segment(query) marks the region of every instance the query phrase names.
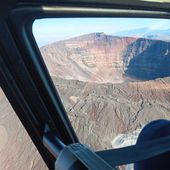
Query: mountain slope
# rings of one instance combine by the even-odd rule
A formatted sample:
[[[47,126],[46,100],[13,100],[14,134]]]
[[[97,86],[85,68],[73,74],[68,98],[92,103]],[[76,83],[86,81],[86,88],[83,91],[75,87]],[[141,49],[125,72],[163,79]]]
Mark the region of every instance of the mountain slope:
[[[157,78],[170,76],[170,66],[169,68],[170,60],[170,43],[165,41],[144,39],[142,38],[118,37],[107,35],[103,33],[93,33],[91,34],[85,35],[73,38],[68,40],[56,42],[44,47],[40,49],[48,68],[51,75],[61,78],[92,82],[105,83],[109,82],[114,83],[120,83],[125,81],[128,77],[138,80],[148,80]]]
[[[61,78],[69,79],[73,79],[83,81],[93,81],[102,83],[103,82],[122,82],[123,78],[123,53],[129,44],[130,44],[137,39],[131,38],[123,38],[110,36],[103,33],[95,33],[86,35],[67,40],[54,43],[44,47],[40,49],[44,59],[51,74]]]
[[[89,83],[81,82],[77,80],[69,80],[59,79],[54,77],[53,80],[56,87],[57,88],[68,114],[73,126],[82,142],[90,145],[94,148],[98,150],[104,149],[112,147],[111,143],[114,138],[119,134],[125,134],[141,128],[147,123],[152,120],[159,119],[170,119],[170,78],[159,79],[151,81],[141,82],[134,82],[119,84],[104,83],[104,84]]]
[[[170,101],[170,52],[170,43],[165,41],[145,39],[146,38],[136,38],[112,36],[101,33],[94,33],[85,35],[62,41],[50,44],[40,49],[47,66],[66,109],[73,126],[82,142],[90,145],[94,148],[99,150],[113,147],[111,143],[116,136],[120,134],[126,134],[142,128],[146,124],[152,120],[159,119],[170,119],[169,115],[170,111],[169,103]]]

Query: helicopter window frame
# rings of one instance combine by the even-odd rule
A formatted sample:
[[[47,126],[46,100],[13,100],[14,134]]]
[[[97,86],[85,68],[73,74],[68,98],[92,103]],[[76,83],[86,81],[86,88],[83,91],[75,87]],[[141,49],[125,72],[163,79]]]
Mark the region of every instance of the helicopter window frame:
[[[46,4],[42,4],[32,5],[28,4],[26,5],[22,5],[17,7],[10,12],[8,25],[11,27],[11,31],[15,37],[15,41],[19,50],[22,55],[22,59],[28,70],[33,82],[41,95],[42,100],[45,104],[54,123],[50,126],[55,129],[59,132],[61,140],[67,144],[71,143],[78,142],[78,139],[70,123],[65,110],[57,92],[45,65],[33,35],[32,28],[32,24],[36,19],[47,18],[54,18],[58,17],[62,18],[69,17],[67,18],[82,17],[127,17],[136,18],[140,17],[147,18],[161,18],[168,19],[170,18],[170,14],[168,11],[160,10],[154,10],[150,7],[150,11],[146,10],[138,9],[126,9],[122,8],[118,9],[114,9],[114,7],[109,7],[111,8],[101,6],[97,7],[91,6],[74,6],[70,5],[67,6],[54,4],[50,5]],[[26,121],[22,121],[23,125],[26,127],[27,131],[31,131],[26,124]],[[47,123],[51,124],[51,120],[47,120]],[[58,129],[60,127],[64,128],[64,130]],[[39,150],[38,144],[34,142]],[[49,95],[47,99],[45,95]],[[31,136],[32,139],[36,136]],[[51,106],[54,109],[50,109]],[[54,115],[57,113],[59,115]],[[49,101],[46,100],[51,99]],[[60,120],[61,122],[57,121]]]

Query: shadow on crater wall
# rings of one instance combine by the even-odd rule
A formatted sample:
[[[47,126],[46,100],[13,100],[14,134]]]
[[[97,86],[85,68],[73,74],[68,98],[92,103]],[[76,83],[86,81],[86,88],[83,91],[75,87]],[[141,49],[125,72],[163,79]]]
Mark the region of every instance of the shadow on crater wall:
[[[151,80],[153,79],[166,77],[170,76],[170,43],[162,41],[154,40],[138,39],[138,40],[130,45],[129,46],[125,56],[127,59],[130,55],[132,57],[130,61],[127,66],[127,68],[125,72],[126,75],[137,79],[144,80]],[[133,49],[136,48],[136,50]]]

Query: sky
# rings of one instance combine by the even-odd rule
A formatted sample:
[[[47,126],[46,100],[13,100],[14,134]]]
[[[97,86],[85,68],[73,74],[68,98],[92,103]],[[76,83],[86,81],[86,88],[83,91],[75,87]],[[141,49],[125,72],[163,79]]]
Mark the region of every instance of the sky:
[[[68,39],[77,36],[90,33],[99,32],[103,32],[107,34],[113,34],[118,32],[130,30],[147,27],[147,28],[152,29],[156,29],[161,30],[166,29],[170,29],[170,21],[167,19],[158,19],[126,18],[59,18],[53,19],[49,18],[51,19],[39,19],[34,21],[33,28],[33,33],[39,47],[58,41]]]

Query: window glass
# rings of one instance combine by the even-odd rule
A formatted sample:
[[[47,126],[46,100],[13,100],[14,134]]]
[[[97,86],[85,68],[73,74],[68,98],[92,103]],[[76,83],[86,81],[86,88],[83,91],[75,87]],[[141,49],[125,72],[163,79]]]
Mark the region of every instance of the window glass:
[[[5,170],[12,170],[10,169],[17,170],[46,170],[48,169],[45,164],[36,148],[32,142],[26,131],[22,125],[4,94],[0,88],[0,169]]]
[[[139,133],[144,126],[153,120],[160,119],[170,119],[170,25],[170,21],[165,19],[123,18],[59,18],[57,19],[46,19],[36,20],[33,25],[33,32],[43,58],[46,64],[52,79],[61,98],[67,112],[70,120],[81,142],[89,145],[96,150],[102,150],[112,148],[117,148],[135,144]]]

